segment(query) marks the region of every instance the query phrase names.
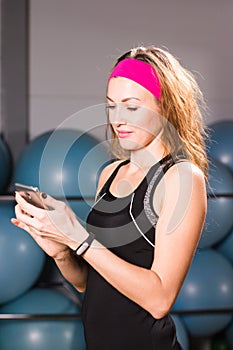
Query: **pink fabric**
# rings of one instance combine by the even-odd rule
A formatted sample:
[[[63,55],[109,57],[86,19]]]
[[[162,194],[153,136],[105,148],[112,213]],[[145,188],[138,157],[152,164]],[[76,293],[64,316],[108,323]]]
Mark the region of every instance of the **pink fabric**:
[[[135,59],[131,58],[126,58],[118,63],[116,67],[113,70],[109,78],[109,81],[112,77],[116,77],[118,76],[127,78],[134,81],[142,86],[149,91],[160,101],[161,95],[161,87],[159,79],[157,73],[153,67],[147,63],[140,60]]]

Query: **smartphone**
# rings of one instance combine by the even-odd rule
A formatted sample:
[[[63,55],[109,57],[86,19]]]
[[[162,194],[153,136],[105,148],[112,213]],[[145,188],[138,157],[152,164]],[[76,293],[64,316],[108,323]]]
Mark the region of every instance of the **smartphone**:
[[[31,186],[19,183],[15,183],[15,191],[19,192],[22,197],[29,203],[39,208],[45,209],[47,210],[49,209],[43,202],[40,195],[42,194],[38,188],[38,187]]]

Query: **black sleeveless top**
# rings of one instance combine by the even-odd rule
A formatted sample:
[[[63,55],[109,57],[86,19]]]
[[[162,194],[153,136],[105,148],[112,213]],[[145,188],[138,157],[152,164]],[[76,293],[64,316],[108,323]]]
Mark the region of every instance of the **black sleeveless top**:
[[[82,310],[82,316],[87,346],[87,350],[155,350],[180,350],[181,348],[177,341],[175,325],[171,317],[167,315],[161,319],[156,319],[148,312],[140,306],[122,294],[105,280],[102,276],[89,266],[87,285]],[[109,190],[110,186],[120,167],[126,165],[130,160],[123,161],[116,168],[101,190],[96,201],[87,218],[87,231],[95,233],[97,240],[119,257],[132,264],[150,269],[154,258],[155,229],[158,216],[153,209],[152,203],[154,191],[158,183],[168,169],[177,162],[169,154],[152,166],[147,174],[132,194],[120,198],[113,196]]]

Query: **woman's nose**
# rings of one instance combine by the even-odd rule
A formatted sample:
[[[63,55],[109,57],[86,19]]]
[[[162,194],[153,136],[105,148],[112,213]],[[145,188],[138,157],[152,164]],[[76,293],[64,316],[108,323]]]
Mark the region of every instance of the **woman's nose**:
[[[114,111],[111,112],[111,116],[110,121],[115,124],[126,124],[126,119],[124,115],[125,113],[124,114],[124,109],[121,105],[117,105],[114,110]]]

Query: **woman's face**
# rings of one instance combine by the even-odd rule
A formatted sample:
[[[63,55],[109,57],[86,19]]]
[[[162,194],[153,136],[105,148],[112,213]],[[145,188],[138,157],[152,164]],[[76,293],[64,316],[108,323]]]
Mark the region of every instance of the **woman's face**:
[[[123,77],[110,78],[108,86],[106,100],[107,98],[107,103],[106,107],[108,112],[109,121],[117,137],[122,148],[129,151],[140,149],[149,145],[154,140],[161,130],[161,118],[159,112],[159,107],[154,96],[142,86],[131,80]]]

